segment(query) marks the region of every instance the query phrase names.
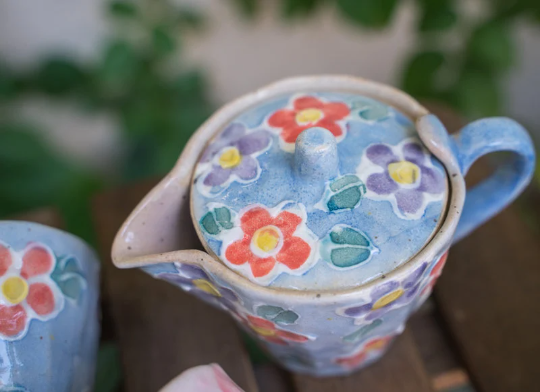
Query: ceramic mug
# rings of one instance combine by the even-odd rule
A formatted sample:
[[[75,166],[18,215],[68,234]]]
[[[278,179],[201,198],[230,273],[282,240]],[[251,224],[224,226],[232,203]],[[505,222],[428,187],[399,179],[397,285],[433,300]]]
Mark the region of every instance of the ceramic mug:
[[[192,294],[230,313],[239,324],[252,335],[284,366],[290,370],[320,376],[345,374],[371,363],[382,356],[395,336],[403,331],[407,318],[429,295],[443,268],[450,245],[467,234],[507,205],[520,193],[531,179],[535,158],[533,145],[526,131],[514,121],[504,118],[491,118],[470,123],[454,136],[450,136],[439,120],[411,97],[391,87],[360,79],[338,76],[295,78],[279,82],[244,97],[224,107],[202,126],[192,138],[171,173],[147,195],[124,224],[116,237],[112,252],[113,260],[119,268],[141,267],[152,276],[173,283]],[[302,91],[323,91],[328,90],[356,93],[381,101],[399,110],[415,123],[419,138],[445,168],[450,189],[444,219],[430,241],[412,258],[389,273],[360,286],[349,289],[328,291],[280,289],[258,285],[236,273],[212,256],[202,251],[191,249],[197,243],[189,209],[189,189],[195,165],[208,140],[230,119],[266,99]],[[475,160],[481,156],[494,151],[511,151],[512,158],[499,166],[494,174],[466,193],[464,177]]]
[[[90,392],[93,386],[97,351],[99,339],[98,301],[99,293],[99,262],[93,250],[80,239],[68,233],[39,224],[20,221],[1,221],[0,229],[0,391],[65,392]]]

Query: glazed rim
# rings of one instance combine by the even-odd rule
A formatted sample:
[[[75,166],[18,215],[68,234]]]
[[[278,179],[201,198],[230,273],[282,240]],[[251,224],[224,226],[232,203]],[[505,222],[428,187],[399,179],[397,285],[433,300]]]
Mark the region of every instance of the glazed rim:
[[[113,261],[118,268],[131,268],[163,263],[178,262],[196,263],[209,272],[234,286],[272,296],[285,296],[291,300],[312,297],[320,301],[331,300],[338,295],[351,297],[378,284],[383,280],[391,280],[409,269],[413,269],[425,261],[431,261],[444,249],[450,245],[464,201],[465,183],[458,164],[455,158],[444,142],[433,133],[429,122],[424,120],[431,113],[409,95],[390,86],[360,78],[338,75],[319,75],[298,77],[281,80],[239,98],[224,106],[211,116],[196,132],[191,138],[172,171],[144,198],[130,215],[117,234],[113,245],[112,254]],[[440,225],[417,253],[399,266],[381,277],[352,288],[325,290],[300,290],[262,286],[255,283],[229,268],[209,250],[197,223],[193,221],[194,217],[191,200],[193,189],[190,190],[190,213],[198,237],[205,248],[210,254],[197,250],[184,250],[130,257],[126,257],[119,254],[122,247],[122,236],[129,224],[164,187],[172,181],[185,181],[187,171],[192,174],[188,176],[191,185],[194,169],[208,143],[224,127],[247,109],[272,98],[299,92],[336,92],[360,94],[387,104],[399,110],[414,122],[419,136],[428,150],[441,161],[447,173],[448,193],[445,211],[441,214]]]

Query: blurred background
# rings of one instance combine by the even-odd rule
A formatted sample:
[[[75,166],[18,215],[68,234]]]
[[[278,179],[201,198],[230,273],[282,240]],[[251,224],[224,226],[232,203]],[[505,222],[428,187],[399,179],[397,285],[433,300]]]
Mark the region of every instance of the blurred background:
[[[447,105],[469,120],[485,116],[508,115],[524,123],[536,140],[540,140],[540,95],[540,2],[536,0],[157,0],[120,1],[98,0],[45,0],[29,2],[9,0],[0,2],[0,219],[43,206],[56,206],[62,211],[68,230],[94,243],[88,204],[92,194],[120,184],[166,173],[171,168],[191,134],[217,108],[232,99],[278,79],[296,75],[328,73],[356,75],[400,87],[418,99]],[[102,349],[102,360],[114,361],[114,346]],[[109,381],[113,391],[115,377],[100,375]]]

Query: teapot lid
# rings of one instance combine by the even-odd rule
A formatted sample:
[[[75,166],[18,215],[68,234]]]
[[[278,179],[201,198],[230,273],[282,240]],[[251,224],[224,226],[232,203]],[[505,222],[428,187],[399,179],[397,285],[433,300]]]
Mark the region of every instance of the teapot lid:
[[[421,143],[413,123],[402,111],[379,100],[355,93],[323,90],[262,97],[244,111],[224,122],[201,155],[194,171],[191,195],[192,216],[198,233],[206,249],[230,268],[254,282],[264,286],[302,290],[330,290],[356,287],[388,273],[411,258],[423,248],[437,229],[445,209],[448,191],[447,177],[443,166]]]

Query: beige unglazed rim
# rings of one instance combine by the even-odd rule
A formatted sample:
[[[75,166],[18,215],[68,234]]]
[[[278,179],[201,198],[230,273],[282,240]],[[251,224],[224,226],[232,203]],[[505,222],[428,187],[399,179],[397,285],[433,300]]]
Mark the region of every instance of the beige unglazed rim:
[[[384,280],[390,280],[419,265],[425,261],[431,261],[442,250],[450,245],[464,201],[465,193],[465,185],[457,161],[450,151],[432,138],[433,133],[428,122],[420,120],[431,114],[428,110],[407,94],[390,86],[360,78],[340,75],[316,75],[284,79],[243,96],[224,106],[208,119],[191,138],[173,169],[139,204],[125,222],[115,238],[112,251],[113,263],[120,268],[128,268],[180,261],[196,264],[234,287],[243,286],[243,290],[256,291],[262,295],[285,296],[290,300],[304,300],[308,297],[315,298],[319,301],[332,300],[337,296],[354,297]],[[181,181],[183,186],[191,186],[193,171],[201,153],[213,136],[241,113],[262,102],[278,96],[300,92],[304,93],[315,92],[336,92],[360,94],[383,102],[399,110],[416,124],[418,135],[431,153],[437,157],[445,167],[449,184],[446,211],[441,216],[440,224],[436,231],[423,247],[411,258],[382,277],[354,287],[341,290],[299,290],[284,288],[261,286],[229,268],[209,249],[197,223],[193,222],[197,234],[202,244],[209,253],[197,250],[183,250],[124,258],[119,256],[122,241],[121,234],[139,212],[172,181]],[[194,215],[190,201],[190,212],[193,221]],[[194,190],[190,190],[190,200]]]

